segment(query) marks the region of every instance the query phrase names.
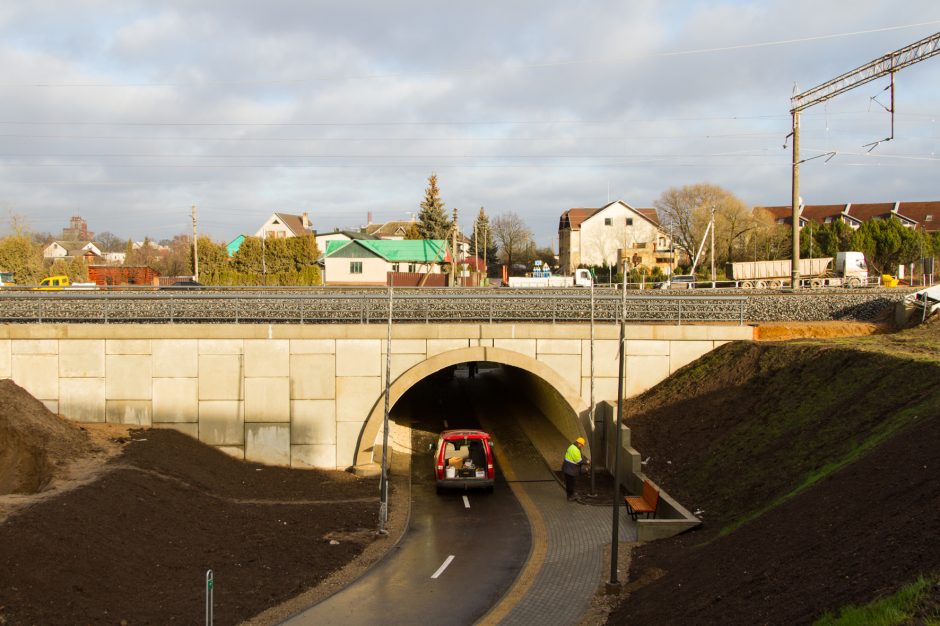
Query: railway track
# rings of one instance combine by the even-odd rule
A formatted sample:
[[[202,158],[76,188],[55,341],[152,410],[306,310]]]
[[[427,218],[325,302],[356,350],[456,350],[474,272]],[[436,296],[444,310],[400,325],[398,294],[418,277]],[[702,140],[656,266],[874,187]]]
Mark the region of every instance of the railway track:
[[[381,288],[346,289],[329,288],[274,288],[268,289],[138,290],[41,292],[22,290],[0,291],[0,323],[383,323],[388,320],[389,290]],[[791,293],[720,289],[627,291],[625,314],[627,322],[674,323],[712,322],[739,323],[766,321],[807,321],[837,319],[873,320],[904,297],[908,290],[890,289],[828,289]],[[405,323],[477,322],[584,322],[591,319],[591,293],[582,289],[426,289],[402,288],[392,291],[393,320]],[[596,288],[594,296],[594,319],[600,322],[619,322],[624,305],[620,290]]]

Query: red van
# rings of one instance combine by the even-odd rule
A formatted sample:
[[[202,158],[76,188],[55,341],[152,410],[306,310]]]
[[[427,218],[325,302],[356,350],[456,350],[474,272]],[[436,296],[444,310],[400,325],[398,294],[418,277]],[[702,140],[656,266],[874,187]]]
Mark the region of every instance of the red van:
[[[494,483],[493,443],[488,433],[478,430],[457,429],[444,431],[440,434],[434,453],[437,490],[483,488],[492,491]]]

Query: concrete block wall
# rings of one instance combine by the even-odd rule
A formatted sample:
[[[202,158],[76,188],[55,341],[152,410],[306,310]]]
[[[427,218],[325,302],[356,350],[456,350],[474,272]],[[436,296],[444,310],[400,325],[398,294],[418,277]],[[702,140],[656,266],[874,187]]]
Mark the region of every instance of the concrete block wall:
[[[0,325],[0,378],[12,378],[53,411],[80,422],[107,422],[176,429],[239,458],[276,465],[342,468],[352,464],[375,443],[363,440],[364,426],[384,397],[386,327],[378,325],[87,325]],[[483,347],[512,352],[512,365],[539,370],[551,389],[559,390],[559,397],[590,399],[590,331],[584,324],[396,324],[391,345],[391,378],[429,374],[442,364],[457,364]],[[752,338],[753,328],[734,326],[630,326],[627,344],[627,389],[630,396],[651,387],[679,367],[727,341]],[[616,398],[618,329],[615,325],[597,325],[595,347],[595,397],[597,401]]]

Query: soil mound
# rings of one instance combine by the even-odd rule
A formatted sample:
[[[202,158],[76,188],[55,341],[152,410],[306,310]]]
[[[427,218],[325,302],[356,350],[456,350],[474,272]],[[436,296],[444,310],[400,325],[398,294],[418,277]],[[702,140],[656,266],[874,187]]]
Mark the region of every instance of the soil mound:
[[[359,555],[373,539],[378,505],[377,481],[359,478],[344,472],[277,468],[242,462],[174,430],[134,430],[116,439],[124,446],[95,480],[37,502],[0,523],[0,624],[132,623],[137,624],[198,623],[203,618],[206,569],[214,571],[216,624],[237,624],[314,586]]]
[[[88,452],[92,447],[89,437],[81,428],[55,415],[23,389],[10,380],[0,380],[0,495],[13,493],[22,494],[36,493],[46,488],[66,463]]]
[[[940,356],[938,326],[895,335],[784,344],[730,343],[683,370],[626,407],[633,443],[646,460],[645,471],[682,503],[699,512],[705,522],[701,530],[635,549],[629,580],[650,582],[638,586],[612,615],[608,623],[675,623],[776,624],[808,623],[850,604],[866,604],[924,576],[940,573],[940,482],[935,477],[940,458]]]

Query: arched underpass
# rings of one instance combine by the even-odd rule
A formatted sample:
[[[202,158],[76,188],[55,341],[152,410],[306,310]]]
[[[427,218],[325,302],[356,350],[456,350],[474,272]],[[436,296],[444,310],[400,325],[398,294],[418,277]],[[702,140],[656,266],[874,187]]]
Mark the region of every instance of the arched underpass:
[[[397,549],[362,579],[292,620],[291,624],[455,623],[495,623],[510,615],[530,615],[533,602],[544,613],[546,601],[526,591],[545,570],[546,545],[573,551],[558,560],[558,571],[572,572],[568,557],[600,568],[600,550],[554,536],[538,513],[539,499],[570,513],[568,533],[585,534],[598,518],[609,522],[609,510],[568,503],[552,472],[555,461],[539,452],[533,440],[560,460],[570,434],[583,432],[579,416],[562,395],[543,379],[514,366],[485,361],[474,361],[447,365],[410,383],[391,406],[390,419],[412,429],[411,512],[408,529]],[[446,428],[482,428],[492,433],[498,453],[496,483],[492,494],[481,491],[437,493],[432,457],[427,447]],[[570,624],[584,609],[578,602],[562,601],[545,623]],[[591,571],[581,580],[567,584],[588,586],[578,597],[588,598],[600,572]],[[609,540],[609,525],[597,534]],[[518,484],[524,484],[529,495],[519,495]]]
[[[484,397],[492,398],[503,397],[507,399],[518,396],[521,391],[563,438],[571,440],[578,436],[586,436],[590,429],[588,404],[559,373],[541,361],[520,353],[506,349],[477,347],[448,351],[423,360],[396,378],[389,387],[390,404],[394,407],[413,387],[437,386],[442,403],[447,400],[447,387],[441,383],[449,379],[457,379],[451,373],[459,371],[464,379],[468,379],[468,366],[475,363],[480,370],[495,374],[494,369],[503,375],[479,377],[483,384],[489,386]],[[377,400],[364,425],[358,442],[355,465],[361,465],[377,461],[381,453],[378,440],[384,414],[384,394]],[[524,423],[535,428],[539,422],[528,419]]]

